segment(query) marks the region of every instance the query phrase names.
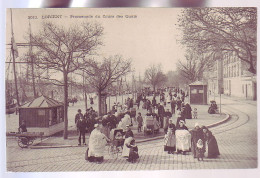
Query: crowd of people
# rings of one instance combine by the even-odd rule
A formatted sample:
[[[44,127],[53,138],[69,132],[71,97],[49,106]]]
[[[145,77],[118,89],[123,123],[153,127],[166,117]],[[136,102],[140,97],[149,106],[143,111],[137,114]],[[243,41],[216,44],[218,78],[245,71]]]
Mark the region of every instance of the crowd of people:
[[[186,95],[184,91],[180,90],[170,90],[168,91],[153,95],[151,101],[143,92],[138,96],[136,102],[137,108],[139,108],[141,103],[144,105],[141,107],[147,111],[146,116],[153,116],[155,119],[154,129],[158,131],[161,127],[165,132],[164,145],[164,150],[170,154],[179,153],[185,154],[191,151],[194,157],[199,160],[203,160],[204,154],[207,150],[209,158],[218,156],[219,154],[216,138],[212,134],[205,126],[201,127],[197,124],[196,124],[194,129],[190,130],[186,127],[186,119],[198,118],[196,107],[193,112],[188,102],[184,103]],[[97,112],[92,109],[94,108],[87,109],[85,114],[83,115],[79,109],[75,117],[75,121],[79,135],[78,144],[81,145],[81,141],[86,146],[85,137],[86,130],[90,133],[88,153],[87,156],[89,161],[95,161],[99,163],[103,161],[105,147],[106,143],[111,141],[111,130],[121,129],[123,134],[119,136],[124,140],[122,146],[123,149],[122,156],[126,157],[128,161],[133,162],[139,157],[138,153],[138,149],[135,143],[134,135],[131,129],[134,122],[136,123],[138,132],[142,132],[144,127],[144,119],[140,111],[137,116],[131,112],[135,111],[133,99],[127,98],[124,104],[114,103],[111,112],[101,117],[97,117]],[[176,123],[173,123],[173,115],[177,116]],[[171,110],[165,108],[167,104],[170,105]]]
[[[175,125],[171,123],[172,126],[169,126],[166,135],[165,133],[164,146],[164,151],[168,151],[168,154],[173,154],[176,152],[177,154],[181,153],[184,155],[188,152],[192,152],[193,157],[203,161],[203,159],[206,152],[207,154],[207,158],[215,158],[219,156],[220,154],[218,147],[218,145],[216,139],[208,128],[204,126],[200,126],[197,122],[192,130],[190,130],[186,127],[184,122],[185,121],[181,120],[178,127],[175,127]]]

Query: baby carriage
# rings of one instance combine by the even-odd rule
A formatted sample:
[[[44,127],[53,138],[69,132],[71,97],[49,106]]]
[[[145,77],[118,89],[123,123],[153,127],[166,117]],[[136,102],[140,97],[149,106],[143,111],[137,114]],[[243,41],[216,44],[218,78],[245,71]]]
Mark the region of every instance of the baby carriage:
[[[108,147],[108,152],[111,157],[115,157],[117,158],[119,154],[122,154],[122,151],[124,143],[124,136],[123,138],[124,134],[123,129],[119,129],[115,128],[116,129],[112,129],[110,133],[110,138],[111,142],[110,140]]]
[[[190,135],[189,131],[185,130],[177,130],[175,131],[176,139],[176,147],[177,153],[182,152],[184,154],[189,151],[191,150],[191,133]]]
[[[144,127],[143,125],[144,131],[144,135],[150,134],[149,133],[154,135],[154,130],[155,132],[154,125],[154,120],[153,116],[147,116],[145,117],[144,118]]]

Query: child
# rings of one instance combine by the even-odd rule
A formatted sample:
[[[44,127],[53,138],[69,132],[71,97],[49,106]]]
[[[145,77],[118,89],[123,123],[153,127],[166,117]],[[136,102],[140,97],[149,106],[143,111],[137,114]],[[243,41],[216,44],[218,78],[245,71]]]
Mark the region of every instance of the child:
[[[143,124],[143,119],[140,112],[139,111],[137,119],[138,125],[138,132],[141,132],[143,130],[141,129]]]
[[[132,141],[126,146],[130,148],[129,156],[127,160],[128,161],[134,163],[139,157],[138,152],[138,148],[135,144],[135,140],[133,138]]]
[[[197,108],[194,108],[193,114],[193,118],[196,119],[197,119]]]
[[[203,146],[203,142],[200,138],[197,142],[196,153],[198,161],[200,161],[200,158],[203,162],[204,152],[205,152]]]

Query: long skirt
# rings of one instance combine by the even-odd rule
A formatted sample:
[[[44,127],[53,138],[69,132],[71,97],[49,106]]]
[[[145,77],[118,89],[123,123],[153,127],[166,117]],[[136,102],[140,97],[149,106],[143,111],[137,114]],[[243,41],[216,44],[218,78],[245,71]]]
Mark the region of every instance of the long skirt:
[[[214,136],[213,136],[209,139],[208,144],[208,158],[216,158],[219,154],[220,156],[220,154],[217,142]]]
[[[176,150],[176,139],[175,135],[171,133],[172,134],[167,134],[165,135],[164,144],[164,151],[170,151],[172,152]]]

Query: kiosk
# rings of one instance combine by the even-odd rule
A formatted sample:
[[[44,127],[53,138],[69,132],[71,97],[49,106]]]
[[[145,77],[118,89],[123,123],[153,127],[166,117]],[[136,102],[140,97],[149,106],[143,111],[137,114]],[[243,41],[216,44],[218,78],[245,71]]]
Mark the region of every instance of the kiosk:
[[[19,107],[19,126],[21,123],[23,119],[26,123],[28,133],[29,132],[44,132],[44,136],[49,136],[61,131],[64,130],[64,119],[63,115],[64,109],[63,103],[57,101],[53,99],[49,98],[45,96],[41,96],[37,98],[36,98],[30,102],[27,103]]]
[[[204,83],[200,81],[196,81],[196,82],[189,84],[189,94],[190,104],[205,104],[206,106],[207,102],[207,84]]]

